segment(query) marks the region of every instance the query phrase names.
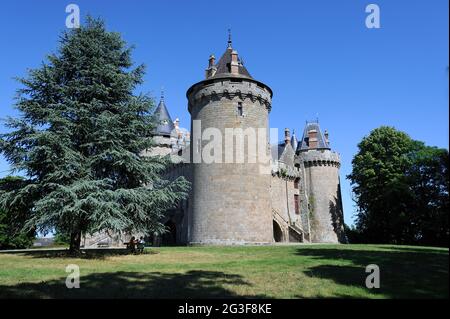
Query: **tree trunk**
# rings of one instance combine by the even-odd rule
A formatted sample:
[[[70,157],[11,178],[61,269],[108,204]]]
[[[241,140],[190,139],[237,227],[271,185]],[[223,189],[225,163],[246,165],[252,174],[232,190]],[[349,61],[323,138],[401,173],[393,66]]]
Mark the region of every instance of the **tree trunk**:
[[[70,245],[69,252],[72,254],[78,254],[82,251],[80,250],[81,238],[81,231],[75,231],[77,232],[72,232],[70,236]]]

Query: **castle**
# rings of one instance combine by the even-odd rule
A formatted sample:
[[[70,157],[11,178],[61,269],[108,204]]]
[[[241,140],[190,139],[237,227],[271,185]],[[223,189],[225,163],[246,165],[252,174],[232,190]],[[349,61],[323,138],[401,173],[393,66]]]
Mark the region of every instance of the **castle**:
[[[155,111],[159,124],[154,132],[155,147],[150,150],[147,156],[170,155],[174,163],[167,172],[168,179],[182,175],[192,183],[188,199],[182,201],[176,209],[169,210],[162,222],[167,226],[168,232],[158,238],[164,244],[262,244],[282,242],[336,243],[345,241],[339,174],[340,162],[339,154],[331,150],[327,131],[322,132],[318,121],[307,122],[300,140],[286,128],[284,132],[284,140],[274,145],[268,142],[262,147],[263,161],[250,161],[250,143],[241,142],[244,150],[244,160],[240,162],[214,162],[196,161],[208,145],[202,138],[209,127],[226,136],[227,130],[233,129],[239,132],[250,132],[253,128],[269,132],[269,114],[271,110],[272,92],[269,86],[253,78],[243,64],[229,37],[227,49],[216,64],[214,55],[210,56],[204,80],[194,84],[187,90],[188,110],[191,116],[191,132],[180,130],[179,121],[171,118],[163,95]],[[231,145],[221,143],[215,155],[223,157],[230,153],[237,154],[237,142]],[[201,123],[201,127],[195,127],[197,122]],[[237,141],[240,136],[233,136]]]

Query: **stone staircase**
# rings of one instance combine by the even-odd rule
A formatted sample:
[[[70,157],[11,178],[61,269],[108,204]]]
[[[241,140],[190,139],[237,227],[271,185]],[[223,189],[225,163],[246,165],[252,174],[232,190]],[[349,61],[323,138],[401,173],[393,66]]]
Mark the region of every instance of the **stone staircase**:
[[[294,222],[289,221],[291,220],[286,220],[277,210],[273,209],[272,208],[273,215],[275,220],[279,221],[283,221],[285,225],[287,225],[289,233],[288,235],[291,240],[292,236],[294,240],[300,242],[310,241],[305,238],[309,238],[308,234],[304,231],[302,227]]]
[[[289,231],[289,236],[290,238],[293,237],[299,242],[303,242],[305,241],[304,236],[304,232],[302,229],[295,225],[295,223],[293,224],[288,225]]]

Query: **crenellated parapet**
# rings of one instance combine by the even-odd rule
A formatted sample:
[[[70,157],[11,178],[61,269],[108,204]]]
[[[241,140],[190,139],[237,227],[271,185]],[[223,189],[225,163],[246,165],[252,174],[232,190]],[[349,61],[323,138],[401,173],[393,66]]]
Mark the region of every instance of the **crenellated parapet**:
[[[245,77],[229,77],[225,78],[216,78],[205,80],[194,85],[187,91],[188,103],[188,110],[191,112],[193,105],[199,106],[203,106],[215,101],[219,101],[223,99],[233,100],[234,99],[238,99],[242,101],[248,100],[253,103],[258,102],[261,106],[266,108],[270,113],[272,100],[272,92],[270,88],[261,82]]]
[[[330,150],[326,149],[322,150],[318,149],[313,149],[315,150],[310,150],[305,152],[299,153],[298,160],[304,163],[305,167],[318,166],[333,166],[339,168],[340,166],[340,158],[339,154]]]

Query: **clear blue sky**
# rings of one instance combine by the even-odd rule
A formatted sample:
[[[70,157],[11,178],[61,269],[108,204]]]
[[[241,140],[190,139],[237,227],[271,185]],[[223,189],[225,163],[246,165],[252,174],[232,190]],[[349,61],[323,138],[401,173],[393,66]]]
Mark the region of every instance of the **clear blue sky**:
[[[369,0],[249,1],[136,1],[99,1],[31,1],[18,0],[1,3],[0,34],[3,43],[0,64],[0,118],[14,114],[13,98],[18,85],[12,77],[25,75],[26,69],[39,66],[46,54],[55,50],[59,34],[65,27],[65,6],[70,3],[78,3],[82,16],[89,14],[105,18],[108,29],[121,32],[125,40],[135,45],[134,60],[149,67],[142,90],[158,98],[161,85],[165,87],[167,101],[172,117],[179,117],[182,126],[189,127],[189,117],[185,93],[189,86],[203,78],[208,56],[212,53],[219,57],[226,48],[227,28],[232,27],[233,45],[244,58],[246,66],[253,77],[269,85],[274,92],[270,126],[280,128],[289,127],[301,132],[306,121],[319,117],[322,128],[329,130],[332,146],[341,153],[342,163],[341,171],[342,189],[346,223],[352,223],[354,211],[349,183],[344,177],[351,172],[351,160],[357,149],[357,143],[373,129],[381,125],[391,125],[430,145],[448,148],[448,59],[448,0],[392,1]],[[365,25],[365,6],[370,3],[377,3],[381,10],[381,29],[367,29]],[[7,174],[8,164],[0,157],[0,177]]]

